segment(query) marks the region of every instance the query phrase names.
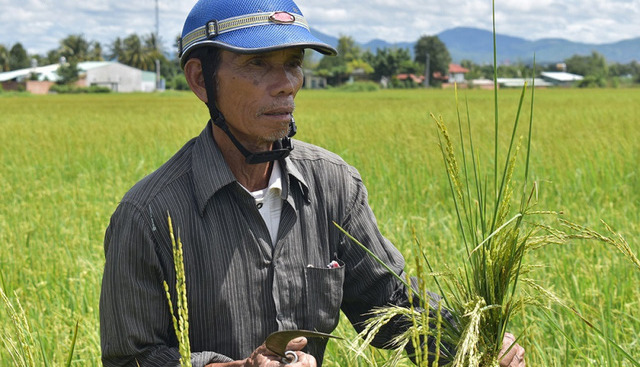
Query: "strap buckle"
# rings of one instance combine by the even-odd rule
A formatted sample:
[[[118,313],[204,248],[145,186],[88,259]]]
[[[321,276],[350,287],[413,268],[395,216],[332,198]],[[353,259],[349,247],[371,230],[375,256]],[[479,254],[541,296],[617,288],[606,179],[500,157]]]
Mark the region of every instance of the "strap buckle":
[[[216,20],[211,20],[206,23],[205,30],[207,40],[213,37],[215,37],[219,34],[218,21]]]
[[[178,58],[181,58],[183,53],[183,41],[182,37],[179,37],[177,41],[178,53]]]

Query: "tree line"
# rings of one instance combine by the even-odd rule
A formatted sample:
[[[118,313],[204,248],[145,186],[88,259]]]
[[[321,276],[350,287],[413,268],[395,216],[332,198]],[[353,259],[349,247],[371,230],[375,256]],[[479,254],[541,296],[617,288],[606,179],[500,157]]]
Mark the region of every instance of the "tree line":
[[[409,49],[397,48],[378,49],[374,54],[369,50],[362,50],[350,36],[343,36],[338,40],[338,57],[325,56],[317,64],[309,66],[316,74],[327,78],[330,85],[337,86],[358,75],[358,79],[363,80],[379,81],[383,78],[390,78],[394,87],[415,87],[419,85],[411,80],[400,81],[392,77],[401,74],[421,74],[430,76],[429,83],[433,87],[442,83],[443,79],[436,76],[447,76],[451,57],[444,43],[436,36],[423,36],[415,43],[412,57]],[[609,63],[603,55],[595,51],[588,55],[575,55],[559,62],[535,66],[531,63],[522,62],[498,66],[498,77],[507,78],[524,78],[539,77],[542,71],[563,71],[584,76],[583,80],[576,85],[580,87],[616,87],[622,84],[640,84],[640,63],[633,61],[627,64]],[[459,65],[469,70],[465,77],[467,80],[482,79],[492,80],[494,76],[493,64],[480,65],[470,60],[462,60]]]
[[[316,64],[307,65],[307,68],[313,70],[315,75],[326,77],[330,85],[337,86],[342,84],[356,75],[359,80],[379,81],[384,78],[390,81],[391,86],[401,87],[406,86],[404,82],[393,78],[399,74],[419,74],[424,75],[428,64],[429,74],[447,75],[449,65],[451,57],[444,43],[436,36],[421,36],[414,46],[414,57],[412,58],[410,50],[402,48],[389,48],[379,49],[374,53],[370,50],[362,50],[350,36],[341,36],[338,42],[338,56],[325,56]],[[428,81],[432,86],[441,83],[440,79],[432,78]]]
[[[384,79],[388,81],[390,87],[416,87],[421,84],[410,79],[400,80],[395,76],[402,74],[427,75],[427,81],[432,87],[441,84],[452,60],[446,45],[436,36],[425,36],[419,38],[414,46],[413,55],[407,48],[385,48],[374,51],[364,50],[349,36],[340,36],[337,47],[338,57],[323,56],[319,61],[306,57],[304,67],[315,75],[326,78],[329,85],[338,86],[353,80],[379,82]],[[98,41],[90,41],[80,34],[70,35],[60,41],[58,46],[41,55],[29,55],[20,42],[10,47],[0,44],[0,71],[7,71],[31,67],[34,60],[39,65],[59,63],[63,57],[68,66],[61,72],[64,82],[72,81],[78,62],[112,60],[143,70],[155,70],[157,59],[160,64],[161,75],[167,82],[167,87],[175,89],[189,89],[181,72],[176,54],[171,55],[164,50],[160,41],[154,33],[140,36],[134,33],[123,38],[117,37],[104,48]],[[593,87],[617,86],[622,83],[640,83],[640,64],[636,61],[626,64],[608,63],[603,55],[594,52],[588,56],[574,55],[560,63],[565,71],[586,77],[578,86]],[[493,65],[478,65],[470,60],[461,60],[460,65],[469,70],[465,79],[493,79]],[[532,77],[533,65],[524,62],[510,65],[499,65],[498,70],[499,77]],[[536,65],[536,77],[543,71],[558,70],[558,64]]]

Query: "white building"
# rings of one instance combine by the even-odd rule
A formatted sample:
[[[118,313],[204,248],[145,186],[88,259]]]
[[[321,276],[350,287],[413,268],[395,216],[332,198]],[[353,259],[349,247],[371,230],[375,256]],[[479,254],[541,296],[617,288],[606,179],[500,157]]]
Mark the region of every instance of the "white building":
[[[79,79],[75,84],[79,86],[105,86],[116,92],[152,92],[156,90],[155,73],[134,68],[117,62],[107,61],[88,61],[78,63]],[[53,64],[45,66],[29,68],[0,73],[0,82],[12,89],[11,85],[24,84],[27,91],[38,94],[43,94],[48,92],[50,86],[61,79],[57,72],[60,64]]]
[[[546,81],[554,85],[561,86],[570,86],[577,82],[578,82],[584,79],[584,77],[580,75],[573,74],[565,72],[542,72],[541,77]]]
[[[555,84],[549,82],[542,78],[535,78],[535,80],[530,78],[497,78],[498,85],[501,87],[512,88],[521,88],[525,86],[525,82],[529,88],[535,85],[535,87],[550,87]]]

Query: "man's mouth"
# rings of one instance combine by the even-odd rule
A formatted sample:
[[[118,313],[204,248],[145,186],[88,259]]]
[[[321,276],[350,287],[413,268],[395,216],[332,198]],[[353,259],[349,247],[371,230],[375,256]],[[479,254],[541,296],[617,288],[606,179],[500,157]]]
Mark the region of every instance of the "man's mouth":
[[[263,115],[272,116],[288,116],[292,115],[293,109],[291,108],[276,108],[278,109],[274,109],[268,110],[262,113]]]
[[[292,116],[295,106],[292,104],[287,103],[279,104],[274,103],[274,104],[263,107],[263,109],[258,111],[258,116],[262,115],[269,117],[278,117],[282,118],[285,117],[289,119],[293,117]]]

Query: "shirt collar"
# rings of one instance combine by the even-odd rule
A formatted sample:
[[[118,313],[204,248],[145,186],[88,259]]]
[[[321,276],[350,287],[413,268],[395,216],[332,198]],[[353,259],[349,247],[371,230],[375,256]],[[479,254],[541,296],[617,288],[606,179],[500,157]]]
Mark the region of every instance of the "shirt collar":
[[[192,159],[192,165],[194,180],[195,194],[200,214],[203,215],[206,206],[210,198],[218,191],[224,187],[236,181],[234,176],[223,157],[223,156],[213,137],[213,130],[211,120],[207,125],[196,140],[193,148]]]
[[[274,161],[270,178],[267,188],[267,191],[274,191],[274,194],[280,196],[282,191],[282,173],[278,161]]]
[[[235,182],[235,177],[228,166],[222,154],[213,137],[213,126],[210,120],[207,125],[197,138],[194,144],[192,156],[192,164],[196,201],[201,215],[203,215],[208,202],[214,194],[224,187]],[[291,181],[288,176],[292,177],[300,184],[300,188],[306,197],[308,193],[308,185],[300,172],[289,156],[279,162],[278,176],[281,199],[287,200],[291,186]],[[272,186],[272,181],[276,178],[273,169],[268,187]]]

